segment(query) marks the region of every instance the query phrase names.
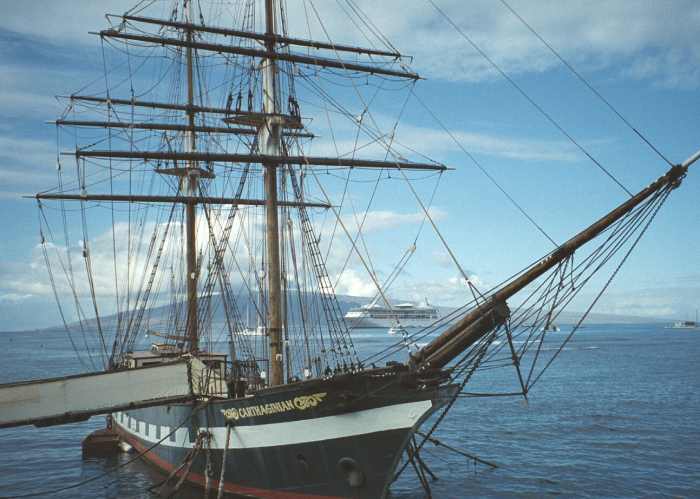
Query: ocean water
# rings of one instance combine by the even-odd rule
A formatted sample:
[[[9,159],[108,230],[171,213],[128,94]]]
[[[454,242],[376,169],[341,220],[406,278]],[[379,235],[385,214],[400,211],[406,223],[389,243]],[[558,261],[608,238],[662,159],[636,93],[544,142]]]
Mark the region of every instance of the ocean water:
[[[430,483],[434,498],[489,497],[540,497],[550,495],[570,497],[700,497],[700,331],[666,329],[658,325],[589,326],[580,331],[530,394],[528,404],[520,398],[461,398],[436,434],[438,439],[499,465],[493,470],[439,447],[426,444],[422,455],[439,480]],[[87,460],[81,459],[81,438],[104,424],[101,417],[86,422],[41,429],[31,427],[0,430],[0,496],[37,493],[71,485],[95,477],[130,459],[129,455]],[[0,340],[4,354],[0,363],[0,383],[81,371],[73,352],[63,333],[0,333]],[[38,497],[85,498],[152,497],[147,489],[162,477],[143,462],[137,461],[103,477],[60,493],[42,494]],[[391,497],[404,499],[425,497],[418,480],[410,469],[392,487]],[[354,340],[360,352],[371,352],[393,340],[381,331],[358,331]],[[513,376],[505,371],[475,378],[476,388],[497,390],[503,376]],[[185,492],[181,497],[202,497],[199,493]]]

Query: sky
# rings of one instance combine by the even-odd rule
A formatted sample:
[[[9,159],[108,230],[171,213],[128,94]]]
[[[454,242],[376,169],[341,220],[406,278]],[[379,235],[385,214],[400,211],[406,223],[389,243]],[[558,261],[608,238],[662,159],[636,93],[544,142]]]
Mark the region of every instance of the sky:
[[[413,97],[401,92],[383,92],[373,112],[378,123],[391,127],[406,97],[410,100],[397,131],[397,140],[453,168],[439,179],[430,213],[461,264],[478,285],[488,288],[552,250],[552,245],[513,206],[442,128],[440,122],[556,242],[562,242],[626,198],[625,193],[484,60],[428,0],[355,1],[394,46],[412,58],[411,68],[425,78],[416,84]],[[99,89],[104,79],[100,40],[87,32],[107,28],[104,12],[121,13],[138,1],[36,0],[5,4],[0,24],[0,204],[4,237],[0,241],[0,330],[35,328],[56,324],[59,320],[40,254],[36,204],[22,197],[55,185],[56,130],[47,123],[63,111],[53,96],[70,94],[88,85]],[[697,42],[700,6],[695,0],[641,1],[510,1],[510,5],[671,162],[681,162],[700,148],[700,46]],[[501,2],[488,0],[433,0],[522,90],[633,193],[664,173],[668,166],[562,64]],[[698,165],[671,197],[596,311],[650,317],[690,319],[700,305],[700,169]],[[380,186],[365,229],[378,276],[387,276],[404,250],[410,247],[425,217],[399,177]],[[390,292],[395,297],[456,306],[467,301],[467,293],[451,260],[430,228],[423,227],[414,257]],[[291,35],[334,33],[335,42],[365,44],[372,41],[348,23],[346,2],[326,0],[286,0]],[[309,149],[310,155],[348,151],[353,145],[353,130],[336,123],[335,144],[323,130],[323,113],[309,106],[319,138]],[[375,287],[355,258],[346,272],[338,278],[337,292],[371,297]],[[416,184],[422,200],[429,200],[435,187],[435,177]],[[364,109],[348,89],[339,93],[359,116]],[[357,179],[352,193],[360,208],[367,186]],[[332,274],[341,265],[342,255],[333,253],[328,267]],[[354,218],[347,210],[343,215],[351,226]],[[323,26],[314,20],[314,8],[323,20]],[[331,183],[330,193],[338,196],[338,186]]]

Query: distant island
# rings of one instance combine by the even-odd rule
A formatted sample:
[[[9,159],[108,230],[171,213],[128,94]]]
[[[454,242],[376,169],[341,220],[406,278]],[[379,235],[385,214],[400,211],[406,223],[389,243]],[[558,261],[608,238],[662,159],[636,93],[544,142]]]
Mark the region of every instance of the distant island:
[[[583,324],[632,324],[671,323],[674,319],[635,316],[604,313],[590,313]],[[352,308],[361,306],[370,302],[370,298],[346,295],[337,295],[340,307],[343,314]],[[52,326],[36,328],[11,327],[0,332],[46,332],[64,329],[62,325],[57,324]],[[577,323],[581,316],[582,312],[576,311],[569,312],[565,311],[555,320],[558,325],[567,325]],[[151,309],[152,316],[158,317],[159,315],[166,316],[167,306],[162,306]],[[102,317],[103,326],[116,322],[117,314]],[[456,308],[436,305],[441,316],[449,313]],[[226,320],[220,309],[213,319],[214,323],[222,323]],[[393,299],[393,303],[410,302],[413,300]],[[95,325],[94,318],[86,321],[88,326]]]

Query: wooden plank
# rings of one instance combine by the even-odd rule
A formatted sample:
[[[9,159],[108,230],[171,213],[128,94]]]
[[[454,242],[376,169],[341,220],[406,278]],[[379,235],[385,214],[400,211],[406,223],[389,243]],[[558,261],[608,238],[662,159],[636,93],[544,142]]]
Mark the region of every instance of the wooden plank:
[[[102,372],[0,385],[0,428],[25,425],[45,426],[87,419],[92,416],[130,408],[146,407],[171,402],[195,399],[197,390],[191,374],[192,370],[201,370],[203,365],[195,359],[170,362],[155,366],[111,372]]]

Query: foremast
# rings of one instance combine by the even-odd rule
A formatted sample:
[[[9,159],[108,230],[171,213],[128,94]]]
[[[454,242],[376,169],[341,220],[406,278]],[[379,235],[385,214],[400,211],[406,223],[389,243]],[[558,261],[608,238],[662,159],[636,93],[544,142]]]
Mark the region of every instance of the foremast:
[[[198,322],[198,301],[197,286],[198,278],[196,235],[196,204],[194,200],[198,195],[198,186],[199,172],[197,160],[189,159],[186,171],[186,181],[187,193],[191,200],[186,205],[186,233],[187,307],[188,312],[186,324],[189,341],[189,353],[197,353],[199,341]],[[193,52],[191,44],[193,40],[193,30],[189,28],[186,32],[186,39],[189,44],[186,49],[187,93],[188,104],[187,115],[190,128],[188,133],[189,139],[189,152],[196,153],[196,143],[194,97]],[[193,22],[193,4],[191,0],[183,0],[185,4],[186,19],[189,25]]]
[[[266,225],[268,304],[267,332],[269,344],[269,386],[279,385],[283,383],[282,324],[282,309],[279,232],[277,205],[277,163],[263,162],[264,172]],[[263,111],[265,118],[258,135],[258,146],[263,156],[281,156],[282,149],[281,138],[281,125],[278,113],[278,86],[276,61],[273,56],[262,60],[263,92]],[[276,0],[265,0],[266,37],[265,42],[266,51],[270,54],[275,54],[276,16]]]

